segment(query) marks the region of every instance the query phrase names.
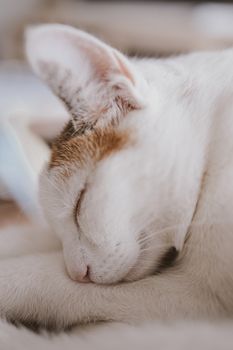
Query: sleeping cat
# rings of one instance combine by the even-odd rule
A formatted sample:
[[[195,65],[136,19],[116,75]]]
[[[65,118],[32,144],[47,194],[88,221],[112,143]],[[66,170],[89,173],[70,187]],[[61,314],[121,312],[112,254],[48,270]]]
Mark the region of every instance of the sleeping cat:
[[[233,51],[199,53],[161,60],[155,59],[131,59],[88,34],[64,25],[42,25],[28,30],[26,40],[27,55],[33,69],[65,104],[70,113],[70,121],[53,145],[51,157],[41,176],[40,195],[46,218],[62,243],[63,253],[53,251],[31,255],[29,250],[20,258],[2,260],[0,264],[0,311],[2,316],[27,323],[34,322],[48,326],[65,327],[82,322],[97,320],[137,323],[156,319],[203,318],[227,317],[233,315],[233,214],[233,69]],[[169,262],[171,266],[166,269],[162,268]]]

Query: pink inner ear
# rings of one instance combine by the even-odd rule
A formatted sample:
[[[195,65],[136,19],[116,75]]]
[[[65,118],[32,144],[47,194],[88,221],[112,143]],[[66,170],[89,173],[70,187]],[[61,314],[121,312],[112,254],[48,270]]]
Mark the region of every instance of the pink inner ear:
[[[125,76],[134,84],[134,80],[132,75],[127,67],[122,60],[118,55],[116,51],[108,52],[106,48],[99,45],[97,43],[86,40],[82,40],[82,38],[75,38],[76,46],[78,43],[78,48],[82,50],[90,60],[90,62],[98,78],[102,79],[106,78],[109,73],[114,71],[119,73]],[[112,53],[117,61],[117,66],[112,57]]]
[[[124,63],[118,56],[116,52],[114,52],[114,55],[117,60],[117,62],[118,62],[121,73],[124,75],[134,84],[135,82],[131,73],[128,69],[126,65]]]
[[[93,68],[95,73],[98,78],[104,78],[111,69],[111,61],[110,59],[103,49],[96,47],[94,47],[90,44],[89,48],[88,45],[84,45],[83,49],[84,49],[86,53],[90,60],[92,67]]]

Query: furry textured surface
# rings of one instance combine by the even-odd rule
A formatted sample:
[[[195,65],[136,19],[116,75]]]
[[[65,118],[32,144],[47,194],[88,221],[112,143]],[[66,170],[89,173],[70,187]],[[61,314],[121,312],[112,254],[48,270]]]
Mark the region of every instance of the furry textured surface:
[[[80,349],[85,350],[130,349],[151,349],[186,350],[187,348],[191,350],[201,349],[206,350],[232,349],[233,337],[233,322],[220,322],[216,323],[206,322],[174,322],[170,323],[152,322],[143,325],[133,326],[121,323],[95,324],[88,326],[74,328],[72,331],[62,332],[55,334],[44,332],[37,334],[23,327],[17,327],[0,319],[0,350],[21,350],[33,348],[35,350],[73,350]],[[0,305],[4,300],[8,303],[8,310],[12,308],[15,300],[11,290],[17,290],[16,296],[24,293],[26,300],[23,301],[29,304],[34,301],[27,298],[28,290],[33,281],[32,274],[36,267],[31,264],[37,251],[44,252],[45,256],[48,251],[60,249],[59,243],[49,231],[40,232],[29,225],[20,227],[11,227],[0,230],[0,267],[1,271],[0,276],[1,285],[0,290],[1,296]],[[29,275],[28,284],[21,285],[20,281],[25,281],[25,276]],[[8,283],[10,293],[3,294],[3,291],[6,287]],[[22,262],[23,270],[27,270],[24,276],[20,270],[21,260]],[[49,279],[56,284],[56,276],[49,276]],[[29,267],[31,267],[31,273],[26,267],[25,259],[27,259]],[[43,300],[43,295],[37,306],[40,308],[40,304]],[[16,280],[19,282],[19,286],[14,285]],[[6,271],[5,280],[3,271],[5,268]],[[46,291],[47,286],[42,287]],[[39,256],[43,259],[43,254]],[[57,260],[55,265],[59,265]],[[19,271],[15,268],[19,266]],[[71,281],[67,280],[69,285]],[[13,279],[9,278],[10,274]]]
[[[198,349],[203,350],[232,350],[233,336],[233,323],[228,323],[224,324],[192,323],[185,324],[181,323],[170,325],[164,325],[156,323],[139,327],[134,327],[126,325],[116,324],[91,327],[91,329],[79,329],[68,334],[53,335],[45,334],[38,335],[25,329],[18,329],[4,322],[0,322],[0,348],[3,350],[21,350],[33,348],[35,350],[75,350],[79,349],[86,350],[110,350],[127,349],[142,350],[140,349],[157,350],[185,350],[187,349],[194,350]]]

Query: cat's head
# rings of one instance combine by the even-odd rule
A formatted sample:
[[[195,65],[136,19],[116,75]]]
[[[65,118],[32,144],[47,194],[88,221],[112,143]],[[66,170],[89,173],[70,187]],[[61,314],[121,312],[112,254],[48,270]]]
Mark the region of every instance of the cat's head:
[[[127,58],[121,53],[88,34],[70,27],[61,25],[43,25],[28,30],[26,42],[27,55],[34,71],[51,87],[54,92],[65,104],[70,113],[70,121],[53,145],[51,159],[44,170],[41,179],[41,199],[47,218],[63,242],[64,254],[67,270],[72,278],[80,281],[85,280],[87,269],[91,280],[97,283],[112,283],[122,280],[138,279],[153,272],[162,254],[171,242],[153,234],[152,217],[161,210],[158,204],[161,199],[157,198],[156,206],[154,203],[157,193],[151,182],[154,167],[153,152],[153,126],[148,125],[148,120],[156,118],[151,111],[152,86],[148,84],[149,74],[141,71],[135,62]]]

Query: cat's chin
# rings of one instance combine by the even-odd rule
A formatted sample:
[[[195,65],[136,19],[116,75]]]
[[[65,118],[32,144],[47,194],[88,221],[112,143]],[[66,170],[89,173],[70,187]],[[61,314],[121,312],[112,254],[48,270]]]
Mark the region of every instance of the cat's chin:
[[[151,257],[147,256],[147,260],[142,259],[142,255],[139,255],[139,256],[135,264],[129,271],[123,279],[122,281],[125,282],[131,282],[143,279],[152,275],[154,275],[157,270],[159,264],[157,259],[155,260]]]
[[[123,279],[122,282],[133,282],[144,278],[150,275],[151,275],[151,273],[146,271],[147,272],[140,270],[142,269],[138,268],[135,266]]]

